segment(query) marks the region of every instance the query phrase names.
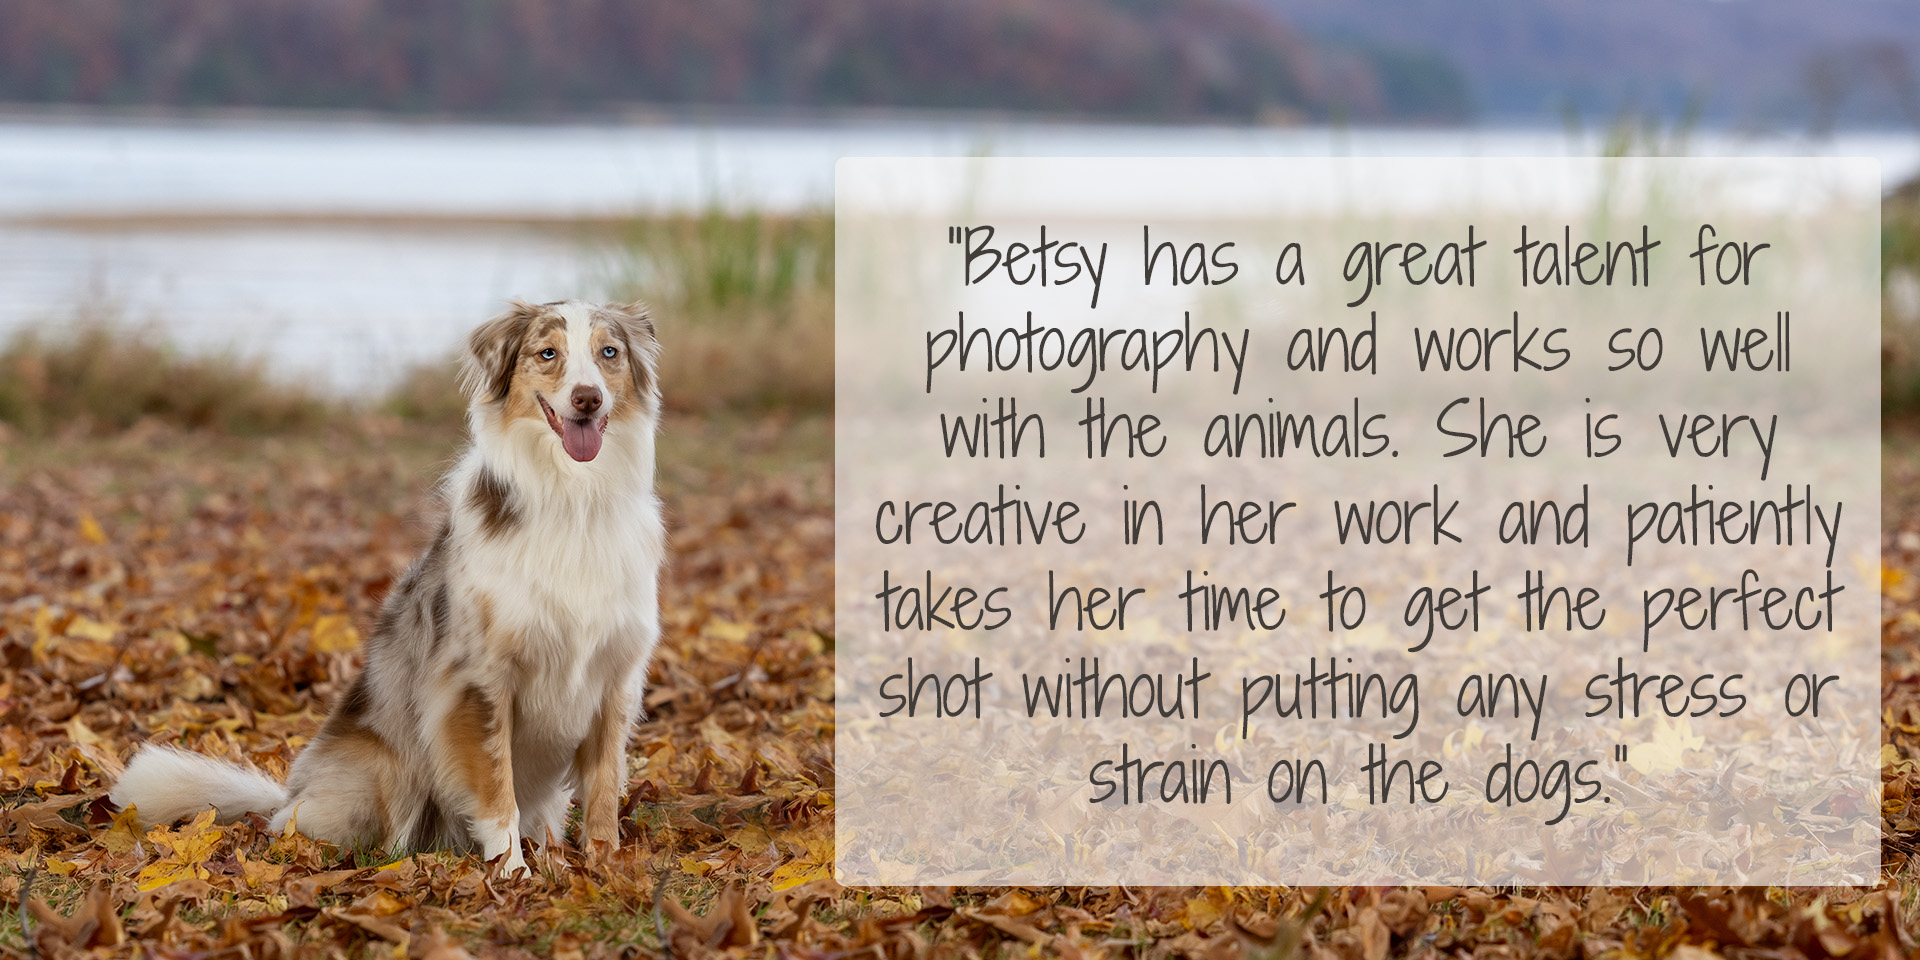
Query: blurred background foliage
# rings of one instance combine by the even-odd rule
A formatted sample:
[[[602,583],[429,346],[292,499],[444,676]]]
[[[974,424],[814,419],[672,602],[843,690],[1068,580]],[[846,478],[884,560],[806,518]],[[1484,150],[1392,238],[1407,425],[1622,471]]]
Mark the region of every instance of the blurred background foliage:
[[[797,0],[354,0],[11,0],[0,7],[0,102],[124,106],[324,108],[479,116],[534,116],[646,106],[784,110],[887,107],[1044,112],[1114,119],[1435,123],[1545,121],[1569,111],[1602,120],[1628,110],[1674,115],[1696,102],[1716,125],[1826,130],[1857,124],[1920,124],[1914,57],[1920,53],[1920,20],[1906,1],[1856,0],[1811,4],[1801,0],[1526,0]]]
[[[54,103],[340,108],[501,115],[654,103],[742,107],[886,107],[1020,110],[1155,119],[1349,118],[1459,120],[1470,111],[1464,82],[1448,60],[1429,52],[1362,44],[1328,45],[1311,42],[1268,9],[1235,0],[579,0],[416,0],[406,3],[317,3],[301,0],[12,0],[0,9],[0,100]]]
[[[1920,180],[1909,182],[1890,193],[1882,205],[1882,233],[1883,401],[1888,414],[1920,414]]]

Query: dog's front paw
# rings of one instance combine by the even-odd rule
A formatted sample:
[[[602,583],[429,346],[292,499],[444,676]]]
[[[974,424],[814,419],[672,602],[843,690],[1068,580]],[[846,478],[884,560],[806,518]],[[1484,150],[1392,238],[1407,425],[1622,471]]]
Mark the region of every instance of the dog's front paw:
[[[501,877],[505,879],[522,879],[530,876],[530,871],[520,849],[516,845],[506,856],[504,860],[499,862],[499,872]]]
[[[515,878],[524,877],[529,873],[518,838],[510,833],[503,832],[498,836],[490,838],[493,842],[483,845],[481,852],[482,859],[490,865],[498,865],[500,876],[507,878]]]
[[[620,847],[617,839],[582,838],[579,846],[587,862],[604,867],[612,866]]]
[[[609,852],[617,849],[620,844],[620,834],[617,823],[606,817],[605,821],[591,818],[583,827],[579,836],[579,844],[583,851],[590,853],[603,849]]]

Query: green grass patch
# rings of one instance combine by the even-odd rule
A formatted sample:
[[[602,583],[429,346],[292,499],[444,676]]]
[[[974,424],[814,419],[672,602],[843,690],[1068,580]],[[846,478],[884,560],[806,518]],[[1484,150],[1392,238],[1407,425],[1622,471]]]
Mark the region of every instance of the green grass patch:
[[[833,312],[834,236],[832,218],[825,214],[784,216],[713,209],[701,215],[634,220],[617,231],[606,260],[604,284],[617,298],[645,301],[653,311],[663,348],[662,383],[667,408],[689,411],[782,408],[807,411],[831,410],[833,395]]]

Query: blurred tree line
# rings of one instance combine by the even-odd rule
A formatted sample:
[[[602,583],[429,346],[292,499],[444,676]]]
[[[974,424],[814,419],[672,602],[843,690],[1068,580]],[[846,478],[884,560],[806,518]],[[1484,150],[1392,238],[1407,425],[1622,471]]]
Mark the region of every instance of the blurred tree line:
[[[758,108],[821,107],[980,108],[1151,119],[1459,121],[1470,112],[1466,83],[1451,63],[1435,55],[1389,48],[1317,46],[1246,0],[9,0],[0,6],[0,102],[181,107],[236,106],[353,109],[493,115],[596,111],[640,104]]]

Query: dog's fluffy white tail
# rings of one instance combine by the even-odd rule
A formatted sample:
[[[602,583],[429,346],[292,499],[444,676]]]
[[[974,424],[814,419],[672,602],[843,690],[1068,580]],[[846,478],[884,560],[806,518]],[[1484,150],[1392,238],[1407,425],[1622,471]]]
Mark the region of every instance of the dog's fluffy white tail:
[[[109,795],[112,802],[122,810],[131,805],[137,807],[140,820],[146,825],[167,824],[213,807],[220,822],[230,822],[249,812],[270,814],[286,803],[287,795],[282,785],[256,769],[172,748],[146,746],[130,762]]]

